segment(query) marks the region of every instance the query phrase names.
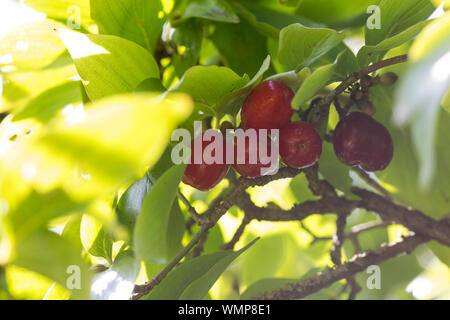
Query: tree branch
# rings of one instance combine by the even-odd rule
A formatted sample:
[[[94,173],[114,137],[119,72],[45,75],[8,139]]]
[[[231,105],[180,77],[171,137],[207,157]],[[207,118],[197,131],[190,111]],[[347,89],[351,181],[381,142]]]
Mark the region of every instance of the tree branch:
[[[159,284],[164,277],[180,262],[208,231],[208,228],[203,227],[180,252],[155,276],[149,281],[142,285],[135,285],[133,293],[135,293],[132,297],[133,300],[136,300],[149,293],[155,286]]]
[[[214,202],[206,212],[200,216],[201,218],[200,224],[209,228],[215,225],[220,218],[235,204],[237,203],[240,198],[245,197],[245,190],[250,187],[259,186],[263,186],[269,183],[269,182],[281,179],[294,177],[299,174],[303,170],[286,167],[279,169],[278,173],[274,175],[270,175],[259,177],[255,179],[248,179],[241,177],[238,181],[236,186],[228,194]]]
[[[352,276],[366,269],[371,265],[377,265],[400,254],[405,253],[409,254],[417,247],[429,239],[418,235],[409,235],[399,242],[385,245],[375,250],[362,253],[354,256],[346,263],[336,267],[335,269],[327,269],[317,275],[295,283],[287,284],[284,288],[270,292],[264,293],[254,298],[256,299],[280,300],[295,299],[301,299],[320,290],[329,286],[335,282]]]
[[[228,250],[233,249],[235,245],[240,239],[246,227],[251,221],[252,219],[245,216],[242,221],[238,228],[234,234],[232,239],[227,243],[222,246],[223,251],[224,250]]]
[[[375,193],[359,188],[352,188],[352,192],[361,198],[359,205],[361,208],[378,213],[383,219],[390,221],[394,221],[403,225],[418,234],[424,235],[436,240],[445,245],[450,247],[450,223],[446,220],[437,221],[418,210],[403,206],[395,203]]]
[[[389,192],[385,189],[376,181],[365,171],[359,167],[352,167],[352,170],[358,174],[368,185],[372,187],[386,198],[391,199],[391,196]]]

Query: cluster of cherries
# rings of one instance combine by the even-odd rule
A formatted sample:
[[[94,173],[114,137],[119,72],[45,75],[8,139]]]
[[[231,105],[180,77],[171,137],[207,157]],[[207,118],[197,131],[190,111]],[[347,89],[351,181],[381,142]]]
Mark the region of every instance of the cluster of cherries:
[[[241,119],[244,129],[279,129],[279,152],[281,159],[285,165],[295,168],[304,168],[312,165],[319,160],[322,152],[322,139],[313,125],[305,121],[290,122],[293,112],[291,105],[294,93],[289,87],[279,80],[270,80],[261,83],[251,92],[245,100],[241,111]],[[386,128],[367,114],[360,112],[352,112],[342,118],[336,127],[333,136],[333,143],[335,152],[338,159],[345,164],[351,166],[359,166],[368,171],[376,171],[384,169],[392,160],[393,152],[393,145],[391,137]],[[192,155],[183,177],[183,182],[203,191],[209,190],[220,182],[228,172],[230,165],[225,162],[225,146],[224,149],[224,162],[208,164],[203,161],[196,165]],[[245,143],[245,163],[239,164],[235,160],[232,166],[241,176],[248,178],[256,178],[261,176],[262,168],[269,166],[260,162],[258,147]],[[212,142],[201,139],[202,152]],[[253,152],[258,161],[251,165],[248,160]],[[196,137],[191,144],[192,149],[196,140],[203,137]],[[234,155],[236,160],[237,150],[235,146]],[[266,146],[270,149],[270,143]]]

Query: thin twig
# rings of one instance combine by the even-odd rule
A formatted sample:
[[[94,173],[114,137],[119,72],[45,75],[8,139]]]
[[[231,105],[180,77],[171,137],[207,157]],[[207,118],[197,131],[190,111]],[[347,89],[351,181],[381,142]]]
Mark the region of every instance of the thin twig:
[[[311,236],[313,240],[312,239],[311,245],[319,241],[331,241],[332,239],[332,237],[324,237],[318,236],[309,228],[305,225],[303,221],[299,221],[301,228]]]
[[[326,105],[330,105],[335,98],[342,93],[349,87],[364,76],[373,72],[391,65],[402,63],[407,61],[409,55],[405,54],[405,55],[396,56],[373,64],[352,74],[332,91],[322,100],[321,104]]]
[[[204,245],[207,239],[208,239],[209,231],[208,229],[201,237],[192,252],[190,256],[190,259],[197,257],[201,255],[204,249]]]
[[[198,223],[201,221],[201,217],[197,212],[192,206],[186,197],[182,194],[180,190],[178,190],[178,196],[179,198],[184,204],[187,208],[191,218],[197,223]]]
[[[240,239],[244,232],[246,227],[251,221],[252,219],[247,217],[245,215],[241,223],[238,228],[235,232],[231,240],[227,243],[222,246],[223,251],[224,250],[228,250],[233,249],[236,244]]]
[[[342,257],[341,252],[343,243],[345,238],[345,234],[344,234],[346,223],[347,213],[340,213],[337,218],[336,227],[336,232],[333,236],[333,246],[330,253],[331,258],[332,262],[336,265],[341,265],[342,259]]]
[[[391,200],[391,196],[389,192],[384,188],[376,181],[365,171],[359,167],[352,167],[352,170],[358,174],[366,183],[380,193],[385,197]]]
[[[159,284],[164,277],[180,262],[198,242],[201,238],[208,230],[207,228],[203,227],[180,252],[155,276],[149,281],[142,285],[135,285],[134,291],[135,295],[131,299],[136,300],[149,293],[155,286]]]
[[[438,241],[446,246],[450,246],[450,223],[445,220],[438,221],[418,210],[403,206],[370,191],[358,188],[352,188],[352,192],[361,198],[361,200],[358,206],[367,210],[377,213],[385,220],[390,221],[394,221],[403,225],[410,230],[414,231],[415,233],[425,235]]]
[[[320,125],[324,120],[328,114],[329,108],[331,103],[342,93],[349,87],[362,78],[362,77],[385,67],[396,64],[406,62],[409,56],[405,54],[381,61],[373,64],[352,74],[348,77],[342,82],[332,91],[328,94],[318,103],[313,117],[312,122],[316,127]]]

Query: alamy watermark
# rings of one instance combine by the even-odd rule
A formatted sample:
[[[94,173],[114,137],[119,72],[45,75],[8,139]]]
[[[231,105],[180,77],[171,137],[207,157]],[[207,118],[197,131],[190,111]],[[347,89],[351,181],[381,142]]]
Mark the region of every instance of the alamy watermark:
[[[81,8],[75,5],[72,5],[68,7],[67,12],[69,16],[68,17],[66,22],[67,26],[71,29],[77,29],[77,30],[81,29]]]
[[[224,136],[219,130],[209,129],[202,134],[197,134],[196,138],[192,140],[191,133],[186,129],[175,129],[170,139],[179,143],[172,149],[171,158],[174,164],[188,164],[192,163],[197,164],[259,164],[263,166],[261,169],[261,175],[272,175],[277,173],[279,168],[278,158],[279,156],[279,129],[248,129],[244,131],[243,129],[227,129]],[[194,121],[194,134],[202,132],[202,121]]]
[[[372,5],[367,8],[367,14],[371,14],[367,20],[367,21],[366,25],[369,30],[377,29],[381,29],[381,11],[378,5]]]
[[[381,289],[381,270],[379,266],[377,265],[371,265],[366,269],[366,273],[371,275],[366,279],[366,284],[367,288],[371,290],[376,289],[378,290]]]
[[[81,288],[81,270],[79,266],[77,265],[71,265],[67,267],[66,272],[69,275],[66,280],[66,287],[70,290],[80,290]]]

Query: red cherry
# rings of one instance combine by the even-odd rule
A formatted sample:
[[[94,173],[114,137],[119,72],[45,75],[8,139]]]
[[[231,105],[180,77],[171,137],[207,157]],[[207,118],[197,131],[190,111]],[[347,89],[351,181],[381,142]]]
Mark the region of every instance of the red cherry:
[[[282,161],[289,167],[302,168],[310,166],[317,162],[322,152],[322,140],[319,134],[312,124],[300,121],[289,124],[280,130],[280,153]]]
[[[256,87],[253,90],[243,103],[241,114],[241,118],[245,128],[264,129],[277,129],[281,128],[288,123],[293,113],[291,102],[294,96],[294,92],[282,82],[277,80],[270,80],[261,83]]]
[[[385,169],[393,158],[393,144],[392,139],[387,129],[381,124],[365,113],[359,112],[352,112],[343,118],[336,127],[333,136],[333,144],[336,155],[340,161],[349,166],[359,166],[367,171],[377,171]]]
[[[238,173],[244,177],[249,178],[256,178],[261,176],[265,168],[269,169],[271,165],[270,163],[262,164],[259,154],[259,133],[257,133],[257,143],[251,143],[247,136],[245,139],[245,159],[245,163],[239,164],[238,161],[238,152],[240,152],[237,144],[234,145],[234,163],[232,166]],[[271,142],[269,137],[267,137],[267,148],[265,154],[270,157],[271,151]],[[256,163],[252,164],[250,162],[251,159],[256,159]]]
[[[204,134],[197,137],[191,142],[191,161],[187,166],[182,180],[184,183],[202,191],[206,191],[217,185],[226,175],[230,166],[226,162],[226,145],[222,136],[220,136],[220,142],[223,147],[223,158],[221,163],[213,163],[209,164],[205,162],[212,162],[215,155],[215,151],[212,152],[212,157],[209,156],[209,152],[203,154],[206,147],[215,141],[213,138],[212,141],[204,141]],[[201,163],[197,164],[194,163],[194,155],[197,151],[199,155],[201,151]],[[201,150],[195,150],[195,141],[198,141],[199,139],[203,139],[201,146]]]

